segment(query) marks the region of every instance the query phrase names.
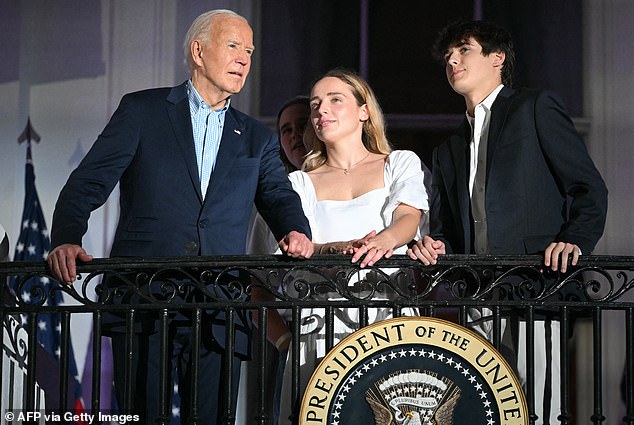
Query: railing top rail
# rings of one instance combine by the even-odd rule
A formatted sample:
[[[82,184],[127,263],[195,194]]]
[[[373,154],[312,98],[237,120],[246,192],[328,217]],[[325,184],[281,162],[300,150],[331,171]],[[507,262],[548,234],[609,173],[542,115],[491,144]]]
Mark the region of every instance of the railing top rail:
[[[180,267],[210,267],[287,268],[297,265],[308,266],[321,266],[342,267],[351,266],[350,257],[341,255],[316,255],[307,260],[298,260],[280,255],[267,255],[261,256],[240,255],[232,256],[158,257],[135,257],[99,258],[87,263],[78,263],[78,272],[89,272],[115,268],[121,269],[135,270],[169,266]],[[507,266],[513,267],[517,266],[540,267],[543,263],[543,257],[539,255],[492,255],[488,256],[474,255],[452,255],[441,256],[436,266],[428,267],[442,267],[462,265],[467,264],[480,267]],[[609,256],[587,255],[580,257],[578,265],[570,268],[573,272],[576,268],[597,267],[610,270],[634,270],[634,256]],[[0,263],[0,273],[15,273],[46,272],[48,268],[46,262],[12,262]],[[404,255],[395,255],[390,258],[380,260],[374,267],[401,267],[422,266],[422,263],[410,259]]]
[[[620,302],[627,303],[620,307],[630,308],[634,289],[634,257],[614,256],[585,256],[566,273],[554,272],[545,267],[541,256],[496,256],[444,255],[435,266],[425,266],[402,255],[380,260],[366,272],[350,262],[350,256],[327,255],[315,256],[308,260],[296,260],[280,255],[257,256],[171,257],[138,257],[98,259],[77,266],[78,279],[71,285],[48,285],[50,273],[46,262],[13,262],[0,264],[0,276],[4,279],[11,277],[11,288],[0,286],[0,296],[19,306],[44,307],[50,297],[58,296],[61,291],[83,305],[132,304],[143,303],[157,305],[180,303],[184,300],[198,302],[241,303],[252,294],[287,302],[289,306],[337,299],[369,305],[376,300],[391,300],[398,304],[422,304],[444,300],[450,305],[473,305],[494,300],[511,300],[510,304],[540,306],[604,306]]]

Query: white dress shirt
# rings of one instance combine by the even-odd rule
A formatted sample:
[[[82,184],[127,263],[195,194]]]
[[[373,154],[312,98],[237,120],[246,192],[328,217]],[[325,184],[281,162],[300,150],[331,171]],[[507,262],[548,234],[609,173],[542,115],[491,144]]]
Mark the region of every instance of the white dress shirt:
[[[489,127],[491,111],[491,107],[504,85],[500,84],[480,103],[474,107],[474,117],[472,117],[466,112],[467,119],[471,127],[471,133],[472,137],[470,145],[469,189],[470,196],[472,194],[478,163],[478,152],[481,140],[488,140]]]

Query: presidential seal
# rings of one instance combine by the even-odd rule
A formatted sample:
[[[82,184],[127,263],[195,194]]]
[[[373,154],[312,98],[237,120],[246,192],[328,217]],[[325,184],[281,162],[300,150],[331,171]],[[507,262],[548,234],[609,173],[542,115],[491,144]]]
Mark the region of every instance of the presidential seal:
[[[375,323],[348,336],[330,351],[314,373],[305,391],[299,415],[299,424],[347,425],[352,424],[401,425],[498,424],[521,425],[528,424],[527,407],[522,389],[517,378],[503,357],[480,335],[456,324],[436,318],[418,317],[402,317]]]

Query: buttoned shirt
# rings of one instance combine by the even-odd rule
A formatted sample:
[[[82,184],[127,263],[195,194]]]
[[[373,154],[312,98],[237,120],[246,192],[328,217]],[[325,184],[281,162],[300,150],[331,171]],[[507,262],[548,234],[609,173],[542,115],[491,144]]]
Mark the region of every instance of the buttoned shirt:
[[[214,170],[223,130],[225,118],[225,114],[230,104],[229,98],[222,108],[214,110],[204,101],[193,85],[190,80],[188,82],[187,89],[195,149],[197,159],[198,173],[203,199],[205,197],[211,174]]]
[[[489,127],[491,112],[491,107],[504,85],[500,83],[482,102],[475,106],[474,111],[474,117],[472,117],[466,112],[467,119],[471,127],[470,157],[469,172],[469,193],[472,194],[478,163],[478,151],[481,140],[488,140]],[[486,166],[486,164],[481,165]]]

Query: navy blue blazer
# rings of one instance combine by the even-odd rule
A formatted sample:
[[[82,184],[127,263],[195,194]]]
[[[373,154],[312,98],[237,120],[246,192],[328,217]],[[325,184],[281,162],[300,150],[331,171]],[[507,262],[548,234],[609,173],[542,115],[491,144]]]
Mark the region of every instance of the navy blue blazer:
[[[104,204],[116,184],[120,182],[120,215],[110,256],[157,257],[227,255],[244,254],[251,211],[254,203],[278,239],[294,230],[311,237],[309,224],[303,212],[300,199],[291,186],[280,159],[278,136],[257,121],[231,107],[227,111],[216,163],[204,201],[201,195],[186,84],[177,87],[151,89],[125,95],[109,122],[81,163],[71,174],[57,201],[53,218],[51,237],[53,247],[68,243],[81,245],[91,212]],[[223,313],[214,312],[218,325],[213,327],[213,334],[220,339],[224,333]],[[246,352],[244,335],[237,335],[237,350]],[[249,327],[247,317],[238,317],[238,327],[245,330]],[[216,292],[221,299],[230,295],[221,290]]]
[[[560,100],[554,93],[525,89],[516,91],[504,86],[492,106],[488,140],[485,206],[487,217],[490,254],[533,254],[541,252],[554,240],[577,244],[585,255],[591,252],[603,233],[607,211],[607,188],[588,154],[584,142],[575,129]],[[471,130],[466,118],[457,132],[435,150],[433,158],[430,230],[431,236],[446,242],[448,253],[466,254],[473,253],[473,240],[468,183]]]
[[[66,243],[81,245],[90,213],[104,204],[116,184],[120,181],[120,216],[110,256],[175,256],[244,254],[251,209],[254,203],[278,239],[294,229],[311,237],[309,224],[303,213],[298,195],[292,190],[279,156],[279,143],[276,135],[261,123],[230,107],[227,112],[217,160],[204,201],[201,193],[185,82],[178,87],[151,89],[125,95],[110,121],[61,191],[54,213],[51,237],[53,247]]]

